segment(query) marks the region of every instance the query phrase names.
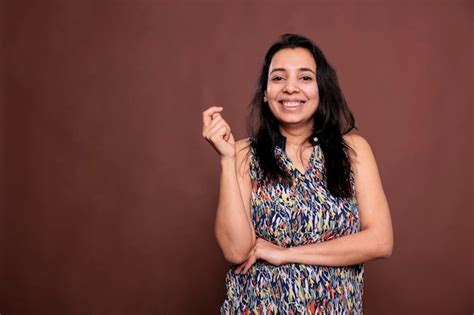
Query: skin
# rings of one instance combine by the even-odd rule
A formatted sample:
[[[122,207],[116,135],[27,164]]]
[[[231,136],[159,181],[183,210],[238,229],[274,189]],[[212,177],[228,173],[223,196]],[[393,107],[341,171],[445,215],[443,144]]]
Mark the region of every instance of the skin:
[[[236,166],[236,179],[242,202],[247,225],[243,224],[244,216],[240,215],[245,237],[238,238],[234,236],[234,242],[220,242],[221,247],[248,248],[247,254],[243,257],[239,254],[228,260],[240,264],[235,273],[246,273],[259,258],[277,266],[289,263],[295,263],[325,266],[348,266],[376,259],[391,257],[394,240],[390,212],[381,181],[374,155],[369,144],[362,136],[354,134],[344,135],[344,139],[356,153],[350,152],[350,159],[354,170],[356,195],[361,223],[361,232],[343,236],[329,241],[289,248],[284,248],[260,238],[256,238],[253,228],[248,237],[250,212],[251,181],[248,174],[248,162],[245,158],[247,151],[246,138],[235,142],[228,125],[221,116],[222,107],[212,107],[203,112],[203,135],[221,156],[221,164],[231,160]],[[271,111],[279,121],[280,132],[287,138],[286,153],[294,166],[304,172],[308,163],[312,148],[311,144],[305,140],[311,134],[312,118],[319,104],[319,93],[315,77],[316,65],[313,56],[304,48],[290,48],[281,50],[274,55],[269,70],[269,79],[265,96]],[[300,99],[306,101],[302,107],[293,111],[286,110],[279,101],[285,99]],[[253,243],[249,246],[249,239],[254,239]],[[234,226],[239,221],[233,221]]]

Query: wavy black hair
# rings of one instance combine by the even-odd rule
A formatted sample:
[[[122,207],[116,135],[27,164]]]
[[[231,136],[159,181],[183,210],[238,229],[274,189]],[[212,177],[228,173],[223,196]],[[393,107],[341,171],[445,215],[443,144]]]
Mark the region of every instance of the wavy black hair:
[[[268,81],[268,74],[271,61],[274,55],[279,51],[286,48],[303,48],[308,50],[314,58],[316,65],[316,79],[319,91],[319,104],[314,116],[314,124],[311,136],[307,139],[310,143],[316,136],[324,156],[325,182],[330,193],[335,197],[347,198],[353,196],[355,192],[352,186],[351,179],[352,170],[347,150],[352,150],[344,140],[342,136],[348,133],[353,129],[357,129],[354,117],[346,102],[338,83],[336,72],[326,59],[322,51],[308,38],[295,34],[284,34],[270,47],[265,56],[259,80],[253,97],[249,105],[250,111],[247,121],[248,132],[255,150],[257,159],[262,169],[264,178],[271,181],[275,180],[287,184],[291,184],[291,175],[278,165],[273,149],[281,138],[278,122],[270,110],[268,103],[263,101]]]

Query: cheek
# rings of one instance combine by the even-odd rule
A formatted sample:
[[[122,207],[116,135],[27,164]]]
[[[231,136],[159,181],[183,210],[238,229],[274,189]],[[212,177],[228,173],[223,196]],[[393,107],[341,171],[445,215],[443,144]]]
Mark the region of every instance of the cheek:
[[[268,85],[267,88],[267,92],[266,90],[267,95],[269,98],[273,98],[277,95],[279,90],[278,87],[272,85]]]
[[[319,99],[319,92],[317,86],[309,86],[305,88],[304,91],[307,96],[313,99]]]

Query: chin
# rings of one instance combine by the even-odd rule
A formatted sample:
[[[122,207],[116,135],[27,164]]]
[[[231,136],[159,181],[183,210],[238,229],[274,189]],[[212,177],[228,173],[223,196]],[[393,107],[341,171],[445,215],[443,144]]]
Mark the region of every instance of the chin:
[[[281,124],[289,124],[287,125],[294,124],[301,124],[306,122],[308,120],[302,119],[282,119],[280,118],[279,120]]]

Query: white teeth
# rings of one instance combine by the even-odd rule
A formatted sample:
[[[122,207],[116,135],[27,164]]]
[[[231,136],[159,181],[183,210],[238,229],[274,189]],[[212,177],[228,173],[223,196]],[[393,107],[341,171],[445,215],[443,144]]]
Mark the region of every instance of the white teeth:
[[[302,105],[302,102],[294,101],[284,101],[282,102],[284,106],[291,107],[296,107]]]

